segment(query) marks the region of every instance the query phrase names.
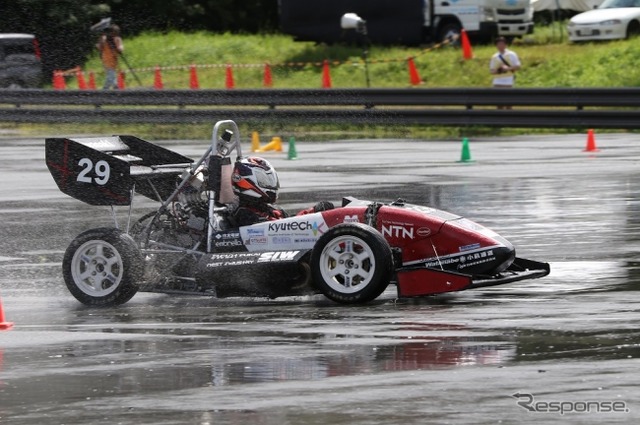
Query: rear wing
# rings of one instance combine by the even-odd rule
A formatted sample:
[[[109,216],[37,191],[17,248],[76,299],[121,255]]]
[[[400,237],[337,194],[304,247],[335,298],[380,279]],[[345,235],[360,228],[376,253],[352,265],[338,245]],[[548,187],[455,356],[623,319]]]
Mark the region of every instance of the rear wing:
[[[130,205],[133,191],[152,199],[161,201],[167,198],[175,189],[177,180],[184,171],[190,169],[194,161],[192,159],[133,136],[122,135],[108,137],[86,138],[47,138],[45,142],[45,154],[47,166],[59,189],[64,193],[74,198],[91,205]]]

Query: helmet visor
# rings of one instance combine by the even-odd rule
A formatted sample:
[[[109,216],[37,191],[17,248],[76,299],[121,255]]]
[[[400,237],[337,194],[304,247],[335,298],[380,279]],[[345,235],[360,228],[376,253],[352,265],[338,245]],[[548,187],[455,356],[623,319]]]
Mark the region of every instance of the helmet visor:
[[[275,190],[279,189],[279,180],[276,174],[270,171],[266,171],[259,169],[255,169],[254,172],[259,188],[260,187],[264,189],[268,189]]]

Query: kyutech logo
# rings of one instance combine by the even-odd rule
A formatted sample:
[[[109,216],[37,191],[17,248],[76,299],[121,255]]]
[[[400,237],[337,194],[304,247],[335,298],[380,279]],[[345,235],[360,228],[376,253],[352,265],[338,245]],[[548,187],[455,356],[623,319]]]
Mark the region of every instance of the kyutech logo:
[[[314,236],[320,233],[324,233],[321,227],[324,227],[324,223],[318,224],[317,222],[303,221],[291,221],[289,222],[280,222],[270,223],[268,229],[271,232],[279,233],[296,232],[312,232]]]
[[[314,223],[308,222],[309,221],[304,222],[293,221],[289,222],[282,222],[270,223],[268,229],[272,232],[281,232],[298,231],[302,231],[309,230],[313,228]]]

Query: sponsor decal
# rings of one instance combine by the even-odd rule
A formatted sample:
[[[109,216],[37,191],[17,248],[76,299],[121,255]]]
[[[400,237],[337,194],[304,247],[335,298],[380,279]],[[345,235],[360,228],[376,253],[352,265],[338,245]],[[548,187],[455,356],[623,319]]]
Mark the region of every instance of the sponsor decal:
[[[213,245],[218,248],[225,247],[234,247],[241,246],[243,245],[242,241],[237,239],[232,239],[234,240],[221,240],[213,241]]]
[[[343,220],[343,223],[358,223],[359,221],[358,217],[357,215],[354,215],[350,216],[345,216]]]
[[[295,257],[300,251],[280,251],[278,252],[265,252],[261,254],[257,261],[258,263],[267,262],[292,261]]]
[[[215,234],[213,239],[212,244],[215,248],[232,248],[244,246],[241,239],[240,233],[236,231],[231,231],[229,232],[220,232]]]
[[[246,229],[246,232],[249,237],[253,237],[264,236],[264,229],[262,228],[252,228],[250,227]]]
[[[382,224],[382,235],[386,237],[390,237],[406,239],[414,239],[414,227],[407,227],[406,225],[390,224]]]
[[[267,244],[267,237],[253,237],[249,239],[248,244],[254,245],[259,244]]]
[[[272,243],[275,244],[291,244],[292,239],[288,236],[273,236],[272,239]]]
[[[425,227],[419,227],[416,232],[417,236],[422,237],[426,237],[430,235],[431,234],[431,230],[429,228]]]
[[[462,246],[459,247],[459,252],[469,251],[472,250],[479,249],[480,247],[480,243],[475,243],[473,244]]]
[[[457,269],[459,270],[481,264],[493,261],[495,260],[494,250],[490,249],[470,254],[464,254],[454,255],[437,258],[431,258],[423,260],[409,262],[403,265],[417,264],[424,262],[425,267],[438,267],[446,265],[457,264]]]
[[[318,234],[323,234],[324,232],[325,223],[323,222],[319,224],[317,222],[305,221],[286,221],[284,222],[277,222],[269,223],[268,227],[268,231],[274,233],[280,233],[303,232],[307,233],[310,232],[315,236]]]
[[[465,255],[460,256],[460,264],[458,265],[458,269],[461,269],[481,264],[495,260],[493,250],[486,250],[488,251],[477,252],[473,254]]]
[[[225,260],[243,258],[247,258],[254,257],[258,254],[254,253],[246,253],[242,252],[240,253],[223,253],[211,254],[210,257],[211,261],[220,260]]]
[[[249,259],[245,260],[234,260],[230,261],[218,262],[209,263],[205,266],[208,268],[215,268],[225,266],[230,266],[247,265],[252,264],[256,261],[252,259]]]
[[[206,268],[214,268],[223,266],[227,266],[246,265],[255,263],[259,255],[260,254],[254,253],[239,252],[241,253],[230,253],[210,254],[210,262],[206,264]]]
[[[227,233],[216,233],[215,238],[215,239],[219,240],[224,239],[239,239],[240,237],[240,233],[236,232],[231,232]]]
[[[317,242],[317,238],[313,238],[309,237],[310,238],[295,238],[294,241],[296,243],[313,243]]]
[[[213,254],[210,255],[208,263],[206,265],[207,268],[214,268],[226,266],[230,266],[247,265],[261,263],[269,263],[295,261],[296,257],[300,252],[298,249],[294,251],[274,251],[251,253],[245,252],[235,253]]]
[[[281,232],[302,231],[309,230],[313,228],[313,223],[307,221],[305,222],[292,221],[288,222],[279,222],[269,223],[268,230],[271,232]]]

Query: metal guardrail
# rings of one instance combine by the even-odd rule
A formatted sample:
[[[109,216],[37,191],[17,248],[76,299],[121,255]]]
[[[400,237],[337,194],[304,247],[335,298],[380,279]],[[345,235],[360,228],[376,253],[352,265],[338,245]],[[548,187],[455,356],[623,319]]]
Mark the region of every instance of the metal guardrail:
[[[221,119],[251,121],[329,123],[384,124],[390,123],[453,126],[479,125],[483,126],[541,128],[555,128],[568,127],[633,129],[640,127],[640,88],[584,89],[559,88],[537,89],[520,88],[506,89],[480,88],[456,89],[317,89],[201,90],[148,90],[104,91],[0,90],[0,121],[52,123],[57,122],[117,122],[176,123],[214,122]],[[498,106],[512,106],[514,109],[497,109]]]

